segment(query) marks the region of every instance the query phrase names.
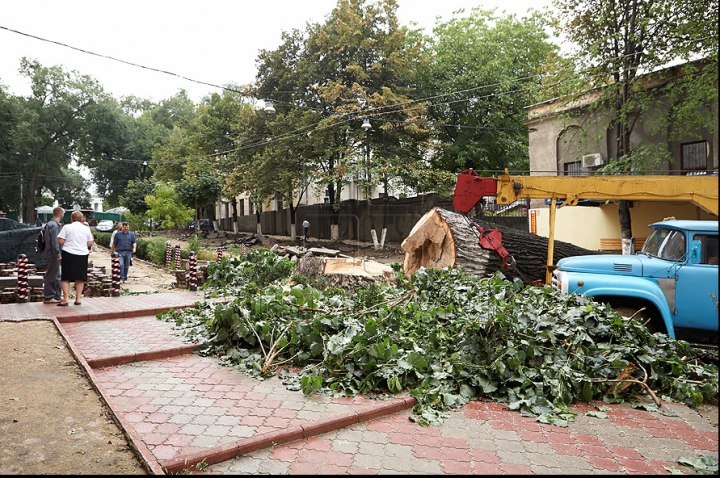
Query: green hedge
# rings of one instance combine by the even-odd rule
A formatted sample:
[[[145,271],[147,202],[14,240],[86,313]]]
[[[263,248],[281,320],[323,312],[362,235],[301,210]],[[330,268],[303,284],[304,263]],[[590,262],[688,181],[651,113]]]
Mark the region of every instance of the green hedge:
[[[152,262],[159,265],[164,266],[166,261],[166,244],[170,239],[163,236],[155,236],[148,239],[138,238],[135,256],[140,259]],[[99,245],[110,248],[110,240],[112,233],[94,231],[95,242]],[[181,249],[181,259],[187,259],[190,251]],[[172,252],[174,260],[174,245]]]

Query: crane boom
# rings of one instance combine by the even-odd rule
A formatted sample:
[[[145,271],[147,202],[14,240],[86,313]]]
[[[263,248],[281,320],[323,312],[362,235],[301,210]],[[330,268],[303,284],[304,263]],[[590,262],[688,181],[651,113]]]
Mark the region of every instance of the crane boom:
[[[718,176],[627,176],[534,176],[512,177],[506,173],[497,180],[496,196],[498,204],[508,204],[522,198],[539,199],[554,198],[565,201],[564,205],[577,205],[579,200],[585,199],[604,200],[665,201],[670,200],[691,202],[711,214],[718,215]]]

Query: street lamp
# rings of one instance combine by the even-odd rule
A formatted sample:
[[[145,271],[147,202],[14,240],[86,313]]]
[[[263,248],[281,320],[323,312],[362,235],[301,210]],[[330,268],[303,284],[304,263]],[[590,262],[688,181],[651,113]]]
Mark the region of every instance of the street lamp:
[[[275,107],[274,109],[272,100],[266,99],[264,100],[263,100],[265,104],[264,111],[266,114],[275,114],[276,112]]]
[[[366,144],[365,165],[367,185],[365,191],[366,199],[370,199],[370,174],[369,170],[370,156],[370,132],[372,128],[369,118],[364,118],[361,128],[366,132]]]

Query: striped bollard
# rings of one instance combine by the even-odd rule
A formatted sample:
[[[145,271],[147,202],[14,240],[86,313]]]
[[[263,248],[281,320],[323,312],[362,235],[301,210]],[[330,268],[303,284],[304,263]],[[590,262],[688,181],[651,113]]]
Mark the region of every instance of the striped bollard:
[[[188,261],[189,271],[189,289],[192,291],[197,291],[197,272],[196,259],[196,255],[195,251],[191,251],[189,255]]]
[[[167,241],[166,242],[166,263],[165,267],[169,269],[172,261],[172,248],[171,241],[169,240]]]
[[[181,266],[181,247],[179,244],[175,244],[175,270],[180,270]]]
[[[17,271],[18,275],[17,284],[17,294],[16,301],[19,303],[26,303],[29,299],[29,289],[27,267],[27,256],[24,254],[20,254],[17,263]]]
[[[221,264],[221,262],[223,254],[223,249],[222,247],[218,247],[217,250],[217,264]]]
[[[115,252],[112,255],[111,267],[112,277],[111,275],[112,287],[112,296],[116,297],[120,296],[120,264],[119,253]]]

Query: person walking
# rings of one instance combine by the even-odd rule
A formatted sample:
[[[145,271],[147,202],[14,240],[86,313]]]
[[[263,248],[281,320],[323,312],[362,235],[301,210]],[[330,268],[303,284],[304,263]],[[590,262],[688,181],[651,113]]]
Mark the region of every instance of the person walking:
[[[116,229],[113,232],[111,236],[110,242],[111,248],[112,250],[112,244],[114,243],[114,239],[117,233],[121,231],[122,229],[122,222],[118,221],[116,225]]]
[[[304,220],[302,224],[304,232],[304,235],[306,242],[309,238],[309,228],[310,224],[308,220]]]
[[[60,222],[63,217],[65,212],[62,207],[55,207],[53,210],[53,217],[48,221],[44,227],[45,247],[40,257],[46,262],[47,266],[44,278],[44,304],[50,304],[59,303],[61,298],[61,282],[60,278],[61,250],[58,240],[58,235],[62,226]]]
[[[120,259],[120,279],[124,284],[127,280],[128,270],[132,262],[132,254],[136,252],[137,240],[135,234],[129,231],[129,224],[126,222],[122,222],[122,230],[115,235],[111,248],[111,255],[117,251]]]
[[[56,305],[63,306],[69,305],[69,290],[71,281],[75,281],[75,305],[81,305],[81,300],[84,284],[87,279],[88,257],[90,249],[94,241],[90,228],[83,224],[83,214],[79,211],[74,211],[71,215],[71,222],[61,229],[57,240],[62,249],[62,262],[61,278],[62,300]]]

